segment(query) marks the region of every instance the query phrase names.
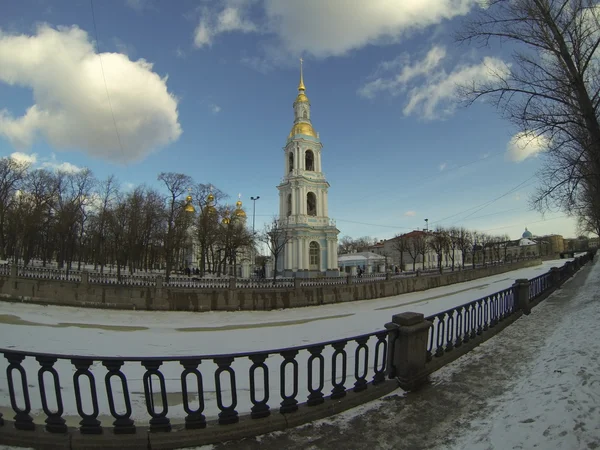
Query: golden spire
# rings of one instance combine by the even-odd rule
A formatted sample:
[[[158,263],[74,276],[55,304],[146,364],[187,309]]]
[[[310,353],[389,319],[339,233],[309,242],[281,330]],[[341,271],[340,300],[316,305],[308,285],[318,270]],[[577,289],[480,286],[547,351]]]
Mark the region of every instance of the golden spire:
[[[301,91],[305,91],[305,86],[303,82],[303,60],[304,59],[300,58],[300,81],[298,86],[298,90]]]

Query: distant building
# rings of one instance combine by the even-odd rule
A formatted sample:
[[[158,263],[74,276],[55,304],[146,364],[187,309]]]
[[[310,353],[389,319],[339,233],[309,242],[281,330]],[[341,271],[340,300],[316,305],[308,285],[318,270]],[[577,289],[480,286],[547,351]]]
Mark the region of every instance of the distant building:
[[[350,253],[338,256],[338,262],[340,273],[346,273],[355,274],[357,269],[360,267],[365,273],[376,273],[385,271],[386,265],[386,257],[380,255],[372,252],[358,252],[354,253]]]
[[[417,270],[428,269],[434,269],[438,267],[438,254],[432,249],[430,244],[435,235],[435,232],[415,230],[413,231],[387,240],[383,240],[368,248],[369,251],[388,258],[388,263],[393,266],[398,268],[403,271]],[[441,252],[441,267],[448,268],[452,266],[452,254],[454,257],[454,266],[457,267],[461,265],[462,261],[462,252],[456,248],[453,255],[451,249]],[[408,247],[421,239],[425,241],[425,248],[420,252]],[[401,239],[405,242],[404,246],[400,243]]]

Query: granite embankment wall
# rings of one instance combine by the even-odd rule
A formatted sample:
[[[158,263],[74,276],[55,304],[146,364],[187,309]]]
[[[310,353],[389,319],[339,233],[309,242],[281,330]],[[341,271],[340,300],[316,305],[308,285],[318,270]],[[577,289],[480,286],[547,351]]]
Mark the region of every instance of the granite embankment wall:
[[[149,287],[107,284],[107,285],[55,280],[25,278],[10,276],[0,276],[0,300],[69,306],[124,309],[207,311],[266,310],[338,303],[378,298],[424,290],[472,280],[541,264],[541,260],[527,260],[514,263],[470,270],[449,272],[441,275],[416,276],[369,282],[353,283],[351,278],[344,284],[300,287],[298,282],[297,287],[242,288],[197,288]]]

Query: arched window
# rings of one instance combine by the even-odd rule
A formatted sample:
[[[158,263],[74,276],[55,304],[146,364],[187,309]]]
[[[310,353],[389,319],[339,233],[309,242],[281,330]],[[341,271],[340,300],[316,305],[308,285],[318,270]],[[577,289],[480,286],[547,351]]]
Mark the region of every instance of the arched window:
[[[317,214],[317,205],[316,196],[313,192],[309,192],[307,195],[307,214],[310,216],[316,216]]]
[[[314,171],[314,155],[312,151],[311,150],[307,150],[305,154],[305,169],[308,171]]]
[[[308,118],[308,114],[306,110],[304,110],[303,113],[303,118],[306,119]]]
[[[290,216],[292,213],[292,196],[290,192],[287,197],[287,216]]]
[[[294,168],[294,157],[293,152],[290,152],[289,155],[289,172],[292,172]]]
[[[320,247],[318,243],[312,240],[309,245],[309,260],[310,270],[320,270]]]

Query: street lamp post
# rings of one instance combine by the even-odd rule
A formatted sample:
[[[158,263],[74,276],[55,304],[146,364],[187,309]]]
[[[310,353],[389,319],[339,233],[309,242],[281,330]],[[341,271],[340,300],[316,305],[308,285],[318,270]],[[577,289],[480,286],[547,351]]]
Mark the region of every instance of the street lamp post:
[[[253,202],[253,223],[252,221],[253,226],[252,231],[253,229],[253,236],[255,233],[255,206],[256,200],[260,199],[260,196],[255,196],[257,197],[250,197],[250,198]]]
[[[428,231],[428,219],[427,218],[425,219],[424,220],[426,224],[426,231]]]

